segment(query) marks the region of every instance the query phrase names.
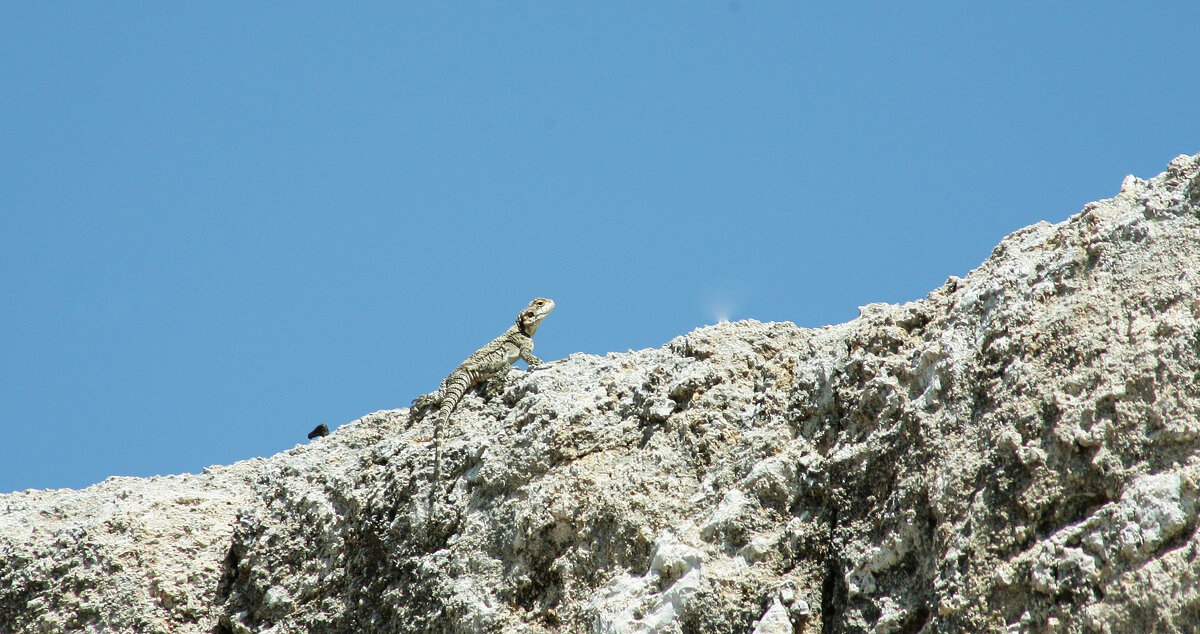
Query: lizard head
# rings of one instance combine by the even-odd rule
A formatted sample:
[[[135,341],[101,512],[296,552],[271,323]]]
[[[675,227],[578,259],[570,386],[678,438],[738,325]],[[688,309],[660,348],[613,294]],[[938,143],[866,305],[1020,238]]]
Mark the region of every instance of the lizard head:
[[[555,304],[553,300],[545,298],[537,298],[529,303],[529,305],[519,313],[516,319],[516,324],[522,333],[532,337],[543,320],[554,308]]]

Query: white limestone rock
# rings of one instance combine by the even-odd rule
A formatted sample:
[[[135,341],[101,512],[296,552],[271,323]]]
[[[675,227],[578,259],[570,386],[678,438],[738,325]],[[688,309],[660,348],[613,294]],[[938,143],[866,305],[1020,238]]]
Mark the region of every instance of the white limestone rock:
[[[112,478],[82,491],[29,491],[0,496],[0,632],[427,632],[917,632],[1191,632],[1200,616],[1196,485],[1200,468],[1200,162],[1199,156],[1177,158],[1155,179],[1126,179],[1119,194],[1057,224],[1039,223],[1006,236],[978,269],[904,305],[870,304],[852,322],[809,330],[786,323],[736,322],[701,328],[655,349],[596,356],[577,353],[538,372],[513,372],[497,396],[467,393],[444,433],[440,465],[433,462],[431,417],[404,409],[377,412],[281,454],[190,474],[146,479]]]

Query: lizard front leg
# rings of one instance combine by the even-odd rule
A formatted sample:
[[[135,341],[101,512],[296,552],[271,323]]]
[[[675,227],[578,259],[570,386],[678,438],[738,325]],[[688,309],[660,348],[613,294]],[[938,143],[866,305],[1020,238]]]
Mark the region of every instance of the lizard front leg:
[[[533,354],[533,345],[528,345],[530,346],[520,348],[520,358],[527,363],[531,369],[535,367],[544,364],[542,360]]]

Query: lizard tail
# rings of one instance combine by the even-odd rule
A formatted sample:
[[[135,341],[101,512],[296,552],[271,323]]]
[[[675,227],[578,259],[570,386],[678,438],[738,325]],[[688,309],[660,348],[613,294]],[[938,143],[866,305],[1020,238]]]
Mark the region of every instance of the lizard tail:
[[[456,371],[447,378],[442,388],[442,399],[438,416],[439,422],[448,421],[450,416],[465,392],[470,387],[470,380],[466,373],[461,373]]]
[[[443,428],[449,423],[450,416],[465,392],[471,386],[471,377],[467,372],[456,370],[444,381],[440,390],[442,399],[435,421],[433,442],[435,454],[434,461],[434,476],[429,496],[429,509],[431,516],[436,513],[436,497],[441,476],[441,436]]]
[[[436,501],[439,489],[439,484],[441,480],[441,449],[440,445],[441,441],[440,436],[444,420],[440,413],[435,419],[435,424],[433,440],[434,448],[434,471],[430,487],[428,499],[428,510],[431,520],[436,514]]]

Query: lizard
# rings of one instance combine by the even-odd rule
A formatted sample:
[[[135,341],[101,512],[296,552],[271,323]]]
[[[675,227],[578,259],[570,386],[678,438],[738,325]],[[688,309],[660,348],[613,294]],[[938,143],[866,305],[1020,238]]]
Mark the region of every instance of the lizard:
[[[444,380],[437,391],[414,399],[413,404],[417,410],[438,403],[439,407],[435,424],[435,441],[441,427],[448,422],[450,416],[466,391],[472,387],[505,371],[518,359],[525,361],[531,369],[544,364],[542,360],[533,354],[533,336],[546,316],[556,307],[554,301],[545,297],[532,300],[517,316],[514,325],[499,336],[473,353],[465,360]]]

